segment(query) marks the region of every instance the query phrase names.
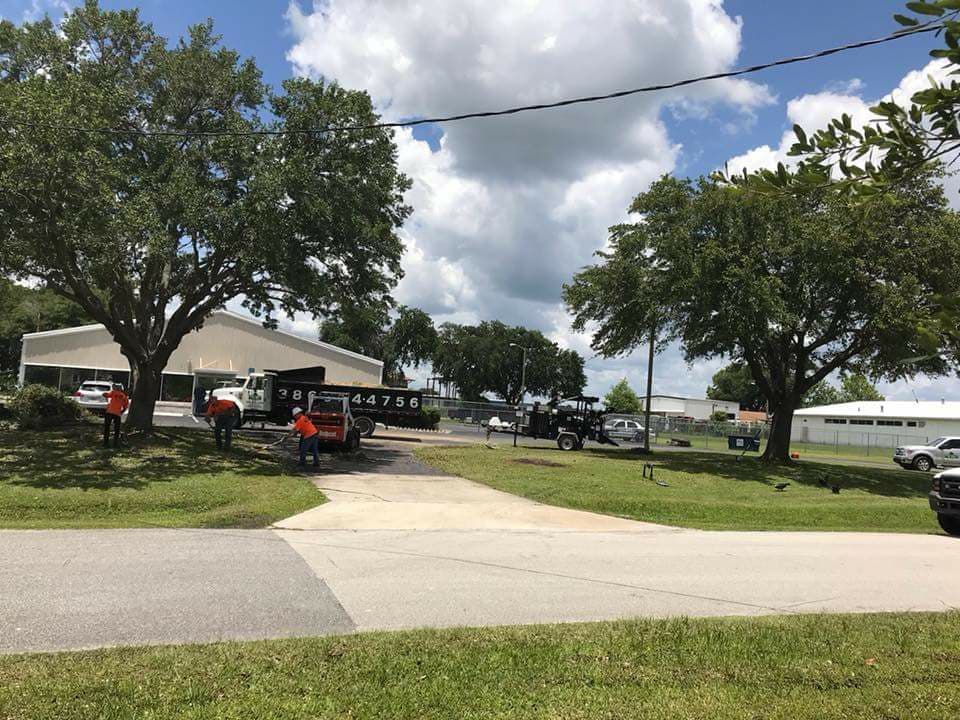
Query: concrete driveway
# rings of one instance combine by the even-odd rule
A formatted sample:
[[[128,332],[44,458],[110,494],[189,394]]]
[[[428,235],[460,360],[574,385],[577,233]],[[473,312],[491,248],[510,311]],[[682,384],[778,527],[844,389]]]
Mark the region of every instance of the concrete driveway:
[[[646,616],[941,610],[960,606],[960,543],[948,537],[863,533],[711,532],[681,529],[543,505],[459,478],[443,475],[415,461],[399,443],[370,443],[361,465],[334,467],[314,480],[332,502],[276,524],[276,530],[329,586],[359,629],[574,621]]]
[[[671,528],[575,510],[553,507],[508,494],[462,478],[445,475],[416,461],[403,444],[389,441],[366,441],[360,460],[329,467],[314,482],[329,499],[328,503],[277,523],[276,528],[292,530],[472,530],[656,532],[671,531]]]
[[[0,531],[0,652],[67,649],[123,644],[166,643],[314,635],[372,629],[599,620],[640,616],[756,615],[773,613],[938,610],[960,607],[960,542],[943,536],[849,533],[708,532],[677,529],[545,506],[428,470],[411,458],[408,445],[381,441],[369,443],[360,459],[336,461],[313,478],[332,502],[259,531],[205,530]]]

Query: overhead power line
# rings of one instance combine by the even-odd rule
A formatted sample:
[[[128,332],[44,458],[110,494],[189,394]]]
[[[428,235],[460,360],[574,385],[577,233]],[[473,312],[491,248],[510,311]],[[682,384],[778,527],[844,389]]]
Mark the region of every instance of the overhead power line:
[[[74,132],[165,137],[250,136],[303,135],[370,130],[381,128],[398,128],[429,124],[447,123],[465,120],[498,117],[605,101],[635,95],[669,90],[715,80],[740,77],[777,67],[806,62],[853,50],[874,46],[943,29],[943,21],[937,20],[876,38],[854,42],[802,55],[779,59],[728,71],[597,95],[579,97],[547,103],[518,106],[504,109],[368,124],[333,126],[322,128],[231,131],[227,130],[207,131],[147,130],[135,128],[126,129],[35,123],[15,120],[6,124],[20,127],[54,129]]]

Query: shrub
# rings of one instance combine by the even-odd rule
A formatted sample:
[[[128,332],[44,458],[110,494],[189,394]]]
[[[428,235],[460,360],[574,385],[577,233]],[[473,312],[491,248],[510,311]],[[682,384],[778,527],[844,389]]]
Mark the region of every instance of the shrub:
[[[25,386],[15,394],[9,404],[9,408],[20,429],[45,429],[74,423],[82,419],[83,411],[75,401],[57,390],[44,385],[33,384]]]
[[[7,372],[0,372],[0,395],[12,394],[16,390],[17,376],[15,372],[9,371]]]
[[[441,413],[438,408],[430,406],[422,409],[422,421],[424,427],[435,428],[439,424],[441,417]]]

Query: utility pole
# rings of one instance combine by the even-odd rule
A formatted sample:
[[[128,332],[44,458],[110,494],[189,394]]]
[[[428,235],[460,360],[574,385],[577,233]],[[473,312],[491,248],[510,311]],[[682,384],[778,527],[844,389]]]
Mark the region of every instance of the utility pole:
[[[650,332],[646,394],[644,428],[644,454],[650,454],[650,430],[652,390],[653,372],[653,365],[655,349],[655,343],[656,329],[654,325]]]
[[[519,402],[516,407],[516,411],[514,423],[514,430],[513,447],[517,446],[518,431],[520,422],[522,418],[521,406],[525,393],[525,370],[527,362],[527,356],[528,348],[515,343],[509,343],[509,347],[519,348],[522,352],[521,381],[520,385]]]

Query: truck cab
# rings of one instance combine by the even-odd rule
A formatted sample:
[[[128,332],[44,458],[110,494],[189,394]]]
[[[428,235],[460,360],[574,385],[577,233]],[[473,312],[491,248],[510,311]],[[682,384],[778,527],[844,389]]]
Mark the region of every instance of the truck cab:
[[[914,469],[926,472],[936,467],[960,467],[960,437],[954,436],[950,437],[941,437],[934,440],[927,445],[921,445],[897,447],[892,460],[906,469]]]

